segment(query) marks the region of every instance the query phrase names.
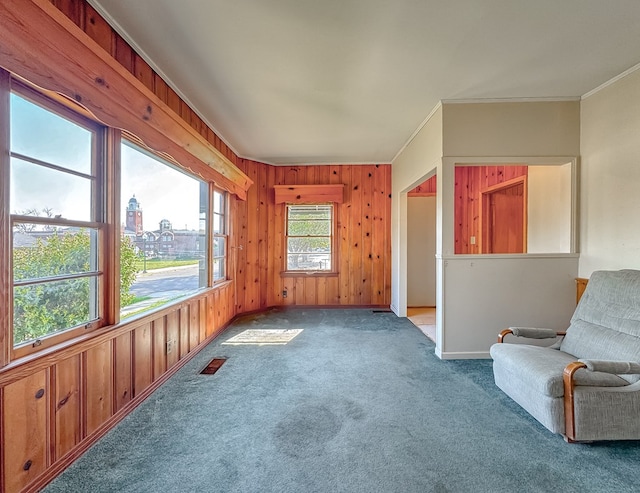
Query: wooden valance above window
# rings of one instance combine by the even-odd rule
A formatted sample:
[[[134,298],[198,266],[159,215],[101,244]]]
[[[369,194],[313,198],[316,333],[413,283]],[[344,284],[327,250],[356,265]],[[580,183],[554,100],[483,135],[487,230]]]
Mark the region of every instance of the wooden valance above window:
[[[136,136],[154,151],[170,156],[182,167],[209,181],[213,182],[245,201],[247,191],[253,182],[221,152],[177,114],[115,59],[78,27],[48,0],[1,0],[0,5],[0,66],[10,72],[45,90],[51,91],[78,103],[103,124],[128,131]],[[38,29],[26,29],[25,26],[38,26]]]
[[[295,204],[324,203],[342,203],[344,194],[344,184],[328,184],[324,185],[275,185],[274,187],[276,204],[284,203]]]

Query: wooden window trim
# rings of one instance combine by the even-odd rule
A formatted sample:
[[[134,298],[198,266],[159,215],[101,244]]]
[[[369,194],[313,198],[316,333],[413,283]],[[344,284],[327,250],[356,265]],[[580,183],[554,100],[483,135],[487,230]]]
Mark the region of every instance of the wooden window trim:
[[[230,224],[229,213],[229,193],[221,188],[211,185],[209,195],[210,206],[209,207],[209,213],[210,219],[208,223],[210,233],[210,242],[208,259],[209,265],[209,286],[216,286],[221,283],[229,281],[229,273],[228,269],[229,263],[228,257],[229,247],[229,228]],[[215,257],[213,245],[215,237],[221,237],[225,239],[224,245],[224,277],[218,279],[214,279],[213,269],[214,265],[214,260],[222,257]],[[223,218],[223,223],[224,233],[215,235],[213,226],[215,213],[214,192],[222,194],[224,205],[224,211],[220,214]]]
[[[10,329],[11,323],[11,314],[10,307],[12,303],[11,292],[11,255],[12,241],[10,216],[9,212],[10,206],[10,188],[9,169],[10,165],[9,150],[10,138],[9,125],[0,124],[0,367],[6,366],[10,362],[13,343]],[[10,101],[10,88],[11,82],[9,73],[0,68],[0,115],[9,115]]]
[[[105,166],[105,146],[108,139],[108,129],[88,117],[64,104],[60,100],[47,97],[25,82],[12,78],[11,74],[0,69],[2,100],[6,100],[6,111],[0,113],[7,117],[7,125],[0,125],[6,127],[6,142],[0,143],[0,147],[7,149],[4,154],[6,162],[2,162],[2,175],[6,196],[2,201],[3,213],[1,222],[7,221],[6,230],[2,232],[2,241],[6,242],[5,255],[0,258],[1,265],[7,266],[1,272],[0,289],[4,291],[1,299],[6,302],[2,315],[4,330],[0,330],[0,341],[4,341],[3,353],[8,352],[5,360],[0,359],[3,366],[13,360],[37,353],[45,349],[106,326],[109,319],[114,320],[105,299],[111,301],[107,293],[113,283],[105,271],[106,266],[105,253],[113,250],[108,247],[111,233],[108,227],[108,214],[105,199],[112,194],[106,188],[107,184]],[[96,271],[87,276],[98,278],[97,307],[97,318],[86,322],[17,346],[13,345],[13,286],[12,257],[13,253],[12,234],[12,227],[15,220],[19,222],[33,222],[86,227],[98,230],[97,250],[98,254],[98,263]],[[91,217],[89,221],[71,220],[62,218],[54,220],[32,216],[11,215],[10,206],[10,127],[9,123],[10,107],[10,96],[12,91],[53,113],[93,132],[92,166],[91,175],[75,172],[69,174],[81,176],[91,180]],[[117,251],[112,254],[120,255]]]

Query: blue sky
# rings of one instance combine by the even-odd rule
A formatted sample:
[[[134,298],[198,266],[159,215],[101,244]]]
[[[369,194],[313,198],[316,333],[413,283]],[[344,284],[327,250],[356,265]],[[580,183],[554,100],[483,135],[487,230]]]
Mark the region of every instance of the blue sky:
[[[199,182],[185,174],[152,158],[147,154],[127,145],[122,145],[121,211],[125,210],[129,199],[135,194],[143,209],[144,229],[156,230],[161,219],[169,219],[175,229],[199,229]],[[86,174],[91,174],[91,132],[75,123],[60,117],[12,93],[11,102],[11,151]],[[52,213],[69,219],[90,220],[90,205],[91,180],[39,166],[12,157],[11,172],[11,213],[19,213],[32,209],[40,210],[50,208]]]

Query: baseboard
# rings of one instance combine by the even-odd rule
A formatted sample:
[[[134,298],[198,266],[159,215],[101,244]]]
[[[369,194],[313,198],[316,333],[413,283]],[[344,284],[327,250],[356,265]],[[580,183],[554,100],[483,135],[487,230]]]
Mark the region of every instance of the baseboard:
[[[436,348],[435,353],[437,357],[443,360],[462,359],[491,359],[489,351],[465,352],[441,352],[440,348]]]

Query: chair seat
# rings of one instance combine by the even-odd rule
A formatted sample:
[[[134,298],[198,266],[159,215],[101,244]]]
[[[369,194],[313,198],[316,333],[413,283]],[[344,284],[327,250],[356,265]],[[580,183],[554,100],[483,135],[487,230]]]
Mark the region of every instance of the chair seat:
[[[563,370],[568,364],[577,360],[576,356],[554,349],[522,344],[495,344],[489,349],[495,365],[501,366],[502,371],[521,384],[544,395],[555,398],[562,397],[564,393],[563,378]],[[578,370],[575,376],[576,385],[618,387],[625,386],[630,383],[616,375],[599,372],[589,372],[585,370]]]

